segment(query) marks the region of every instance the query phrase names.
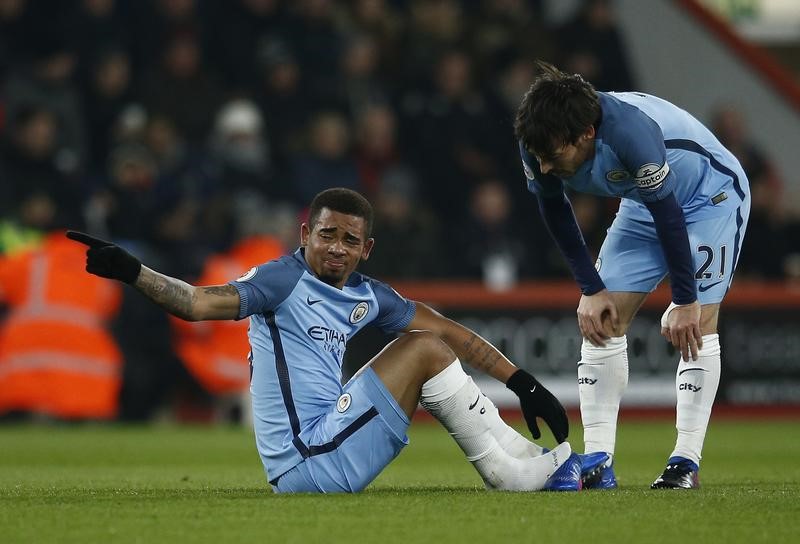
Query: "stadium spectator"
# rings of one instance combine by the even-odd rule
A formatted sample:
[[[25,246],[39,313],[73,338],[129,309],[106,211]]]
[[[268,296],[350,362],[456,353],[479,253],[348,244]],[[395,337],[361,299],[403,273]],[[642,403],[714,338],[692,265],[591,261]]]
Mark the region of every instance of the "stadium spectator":
[[[329,101],[330,96],[335,96],[339,78],[339,61],[344,45],[344,37],[338,30],[336,20],[337,3],[332,0],[300,0],[288,3],[288,14],[283,26],[282,36],[289,42],[304,75],[312,101],[323,109],[334,107]]]
[[[438,59],[448,51],[461,45],[468,26],[464,24],[464,11],[460,2],[456,0],[410,0],[408,7],[407,22],[401,37],[399,48],[402,52],[399,65],[394,69],[402,75],[400,82],[410,87],[400,90],[409,91],[416,89],[425,92],[430,75],[435,71]]]
[[[505,290],[514,286],[520,277],[523,267],[528,260],[526,242],[521,233],[525,232],[525,226],[517,223],[510,192],[505,182],[498,179],[488,178],[479,182],[472,191],[466,214],[451,230],[453,252],[449,260],[451,264],[450,275],[480,280],[491,289]]]
[[[394,167],[384,173],[379,181],[377,193],[374,198],[375,206],[375,214],[374,237],[381,241],[381,245],[392,250],[375,252],[361,266],[365,273],[378,278],[384,278],[414,280],[422,277],[433,278],[444,276],[449,267],[446,256],[442,250],[442,227],[436,217],[425,202],[419,199],[418,180],[408,168]]]
[[[260,50],[264,43],[272,39],[280,39],[286,19],[285,3],[278,0],[211,0],[206,3],[208,20],[213,22],[214,31],[208,37],[208,58],[211,63],[237,93],[258,87],[258,71]]]
[[[77,69],[78,81],[90,81],[94,70],[101,58],[111,51],[120,52],[129,64],[129,56],[135,43],[131,27],[128,23],[133,15],[128,3],[120,0],[79,0],[74,3],[74,13],[62,24],[67,25],[71,40],[75,47],[77,58]],[[132,66],[127,66],[128,76],[132,70]]]
[[[560,63],[570,72],[579,73],[601,91],[629,91],[636,88],[623,37],[616,22],[612,0],[583,0],[582,6],[574,17],[554,33],[558,38],[560,55],[563,57]]]
[[[25,47],[29,28],[27,26],[34,23],[35,19],[31,17],[27,0],[7,0],[0,2],[0,82],[5,81],[8,71],[17,60],[16,55]]]
[[[56,113],[44,106],[26,105],[16,108],[9,118],[6,136],[0,149],[0,189],[3,195],[0,204],[0,215],[13,219],[20,210],[20,203],[38,197],[57,202],[58,224],[67,224],[80,218],[84,190],[69,160],[66,165],[62,160],[59,138],[60,124]]]
[[[195,0],[152,0],[145,2],[127,3],[127,8],[131,10],[129,17],[129,26],[134,32],[134,49],[132,53],[138,70],[144,73],[151,67],[160,65],[163,61],[163,54],[178,38],[185,37],[196,42],[197,51],[202,53],[208,36],[208,26],[214,22],[205,11],[206,3]],[[198,62],[205,65],[207,59],[203,58]]]
[[[385,284],[354,272],[360,260],[368,258],[375,240],[370,237],[373,213],[370,204],[359,194],[347,189],[333,189],[318,194],[310,205],[309,221],[301,226],[301,246],[294,254],[256,267],[229,283],[197,287],[153,271],[120,247],[79,232],[68,232],[67,237],[87,245],[87,272],[129,283],[171,314],[190,321],[250,318],[250,354],[253,415],[258,448],[269,481],[276,492],[355,492],[367,486],[407,443],[406,430],[419,402],[445,426],[491,490],[579,489],[582,460],[564,442],[548,453],[504,423],[494,405],[462,370],[461,360],[505,383],[517,395],[534,437],[540,437],[536,416],[544,418],[560,443],[569,434],[565,408],[531,374],[517,368],[496,349],[473,332],[419,303],[403,298]],[[405,332],[359,371],[346,385],[341,384],[341,367],[347,339],[370,323],[387,332]],[[602,454],[585,459],[601,464],[608,456]]]
[[[159,251],[167,254],[179,267],[170,269],[181,277],[197,275],[208,253],[215,248],[222,247],[228,242],[230,229],[224,223],[230,221],[230,214],[224,215],[216,199],[224,190],[210,159],[203,148],[199,149],[187,142],[169,117],[154,115],[148,118],[142,141],[154,162],[158,175],[156,191],[162,201],[158,218],[157,239]]]
[[[643,301],[669,272],[673,302],[664,313],[661,333],[682,353],[676,373],[678,439],[663,474],[654,481],[652,488],[697,488],[702,447],[721,372],[721,355],[717,326],[719,307],[731,283],[751,207],[747,178],[738,161],[705,127],[683,110],[665,101],[642,93],[599,93],[579,75],[567,75],[548,63],[539,62],[540,71],[519,108],[515,128],[529,190],[537,196],[543,219],[569,264],[582,293],[577,312],[582,341],[578,378],[586,451],[614,453],[619,404],[628,379],[626,330]],[[580,192],[622,198],[619,212],[609,230],[594,266],[564,188]],[[588,487],[613,488],[617,483],[611,463],[586,482]]]
[[[355,135],[355,160],[359,175],[359,185],[362,191],[368,198],[372,198],[378,192],[381,181],[388,171],[406,168],[401,159],[401,153],[397,139],[397,121],[394,111],[387,105],[376,104],[364,107],[356,118]]]
[[[409,160],[422,177],[425,195],[438,214],[453,217],[453,210],[463,209],[467,204],[464,187],[494,173],[498,167],[491,152],[503,143],[499,121],[493,118],[483,91],[475,84],[472,62],[466,51],[459,49],[449,50],[440,57],[431,75],[432,91],[424,93],[413,92],[403,97],[403,138],[414,143]]]
[[[99,171],[107,163],[109,151],[116,139],[115,130],[123,111],[134,101],[134,95],[130,60],[126,52],[120,49],[107,49],[93,54],[93,61],[88,68],[88,80],[83,91],[83,101],[85,105],[91,171]]]
[[[496,73],[496,67],[505,65],[512,56],[526,59],[549,58],[553,55],[555,46],[551,31],[544,23],[545,18],[538,3],[527,0],[477,0],[466,10],[469,20],[469,42],[477,70],[484,75]]]
[[[33,35],[20,53],[20,60],[10,71],[0,94],[4,97],[6,117],[14,120],[20,111],[32,108],[45,109],[51,112],[57,123],[56,144],[59,169],[65,172],[78,173],[84,168],[87,152],[86,129],[79,91],[75,83],[74,72],[77,58],[68,41],[64,31],[46,25],[38,26],[34,25],[31,31]]]
[[[215,114],[223,101],[224,90],[213,73],[204,65],[199,35],[190,33],[179,33],[171,36],[165,45],[159,58],[159,62],[153,65],[155,69],[144,75],[143,86],[143,102],[148,112],[171,117],[180,131],[191,144],[201,145],[211,131]]]
[[[157,212],[162,200],[156,193],[156,189],[159,176],[157,165],[151,152],[142,144],[123,144],[116,147],[110,154],[108,169],[108,177],[93,195],[89,205],[93,212],[95,224],[102,225],[101,231],[116,239],[153,244],[157,238],[155,225]]]
[[[317,114],[311,119],[308,131],[308,147],[306,151],[298,153],[291,163],[295,204],[300,205],[311,201],[316,193],[324,189],[336,186],[358,189],[360,181],[356,164],[351,154],[351,127],[346,117],[340,113],[332,111],[325,111]]]
[[[123,357],[108,328],[120,305],[121,287],[83,273],[84,252],[64,237],[64,231],[57,230],[49,232],[38,247],[0,258],[0,304],[7,306],[9,310],[0,324],[0,414],[39,415],[61,420],[108,420],[117,417],[121,382]]]
[[[290,157],[302,149],[305,136],[305,130],[311,117],[309,109],[310,97],[307,86],[303,80],[303,73],[292,50],[285,41],[276,38],[263,41],[258,50],[256,71],[258,82],[256,86],[254,96],[264,116],[268,129],[275,135],[270,141],[276,171],[281,178],[285,179],[289,171]]]
[[[341,67],[338,85],[337,103],[332,105],[348,113],[351,118],[357,118],[363,110],[373,105],[389,102],[390,94],[378,72],[378,67],[380,62],[379,51],[376,41],[367,34],[353,35],[345,42],[340,60]]]
[[[379,63],[378,70],[381,80],[390,86],[395,86],[398,75],[396,68],[400,65],[402,54],[399,44],[401,38],[405,20],[397,8],[402,6],[394,6],[392,1],[382,0],[355,0],[348,3],[346,10],[341,13],[339,26],[346,35],[368,35],[376,44]]]
[[[206,213],[206,220],[210,222],[214,245],[218,250],[230,246],[235,236],[232,230],[240,208],[252,201],[259,203],[262,208],[277,200],[285,200],[291,197],[292,192],[285,182],[275,177],[269,145],[269,137],[260,111],[254,102],[244,99],[235,99],[226,103],[218,113],[212,135],[211,147],[214,175],[217,179],[218,189],[211,199],[211,213]]]

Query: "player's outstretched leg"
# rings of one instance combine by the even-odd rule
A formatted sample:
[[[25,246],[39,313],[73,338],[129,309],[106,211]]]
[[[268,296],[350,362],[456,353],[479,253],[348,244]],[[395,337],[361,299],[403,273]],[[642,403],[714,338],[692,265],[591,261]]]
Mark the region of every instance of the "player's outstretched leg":
[[[563,443],[551,451],[539,456],[520,459],[513,457],[501,447],[490,426],[495,416],[488,407],[489,400],[482,394],[471,378],[464,373],[460,362],[457,358],[444,369],[423,384],[420,400],[421,405],[441,422],[458,444],[480,475],[488,489],[530,491],[542,489],[547,481],[570,456],[571,449],[568,443]]]
[[[596,452],[606,452],[609,458],[601,464],[588,463],[582,474],[583,486],[587,488],[611,489],[618,487],[613,466],[618,411],[621,399],[628,382],[627,340],[625,335],[618,337],[613,337],[606,341],[605,347],[596,347],[584,338],[581,349],[581,360],[578,364],[578,379],[581,415],[584,429],[585,452],[588,454]]]
[[[713,404],[719,384],[721,369],[721,350],[718,334],[711,334],[702,336],[703,347],[698,353],[698,361],[680,361],[676,373],[676,386],[677,398],[676,415],[677,441],[663,474],[654,481],[651,488],[699,488],[699,466],[703,444]]]

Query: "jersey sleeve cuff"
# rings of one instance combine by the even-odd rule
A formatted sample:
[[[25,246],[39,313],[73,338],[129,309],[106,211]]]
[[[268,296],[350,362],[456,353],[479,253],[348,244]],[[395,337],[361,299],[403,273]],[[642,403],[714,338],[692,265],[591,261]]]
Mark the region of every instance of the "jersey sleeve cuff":
[[[247,311],[249,300],[248,292],[244,285],[238,282],[229,282],[230,285],[234,286],[237,290],[239,294],[240,298],[240,302],[239,313],[236,320],[240,320],[248,316]]]

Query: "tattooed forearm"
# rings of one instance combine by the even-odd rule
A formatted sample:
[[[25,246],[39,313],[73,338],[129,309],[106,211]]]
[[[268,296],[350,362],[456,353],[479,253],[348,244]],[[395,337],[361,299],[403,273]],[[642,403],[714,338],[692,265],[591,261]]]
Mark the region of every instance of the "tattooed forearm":
[[[191,320],[193,316],[192,312],[195,299],[194,287],[180,280],[163,275],[142,266],[142,270],[135,284],[136,288],[160,306],[172,314],[183,319]]]
[[[467,362],[477,369],[487,373],[502,359],[502,355],[491,345],[477,335],[473,334],[463,343]]]

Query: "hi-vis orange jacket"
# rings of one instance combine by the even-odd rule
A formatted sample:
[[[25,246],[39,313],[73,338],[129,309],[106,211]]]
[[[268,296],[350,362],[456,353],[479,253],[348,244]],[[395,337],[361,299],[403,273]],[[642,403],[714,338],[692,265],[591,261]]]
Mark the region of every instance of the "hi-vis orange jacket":
[[[247,334],[249,320],[188,322],[172,317],[172,322],[175,335],[175,351],[192,374],[207,391],[216,395],[244,392],[249,386],[249,369],[247,357],[249,346]],[[255,236],[242,240],[226,253],[211,256],[206,263],[202,274],[195,284],[200,285],[211,285],[224,284],[242,275],[251,268],[283,255],[285,251],[281,243],[273,238],[265,236]]]
[[[106,325],[119,309],[122,292],[118,284],[85,272],[85,247],[66,238],[63,232],[54,232],[46,237],[40,247],[0,258],[0,301],[8,307],[8,313],[0,325],[0,414],[13,410],[45,414],[64,419],[108,419],[116,416],[121,382],[122,356]]]

